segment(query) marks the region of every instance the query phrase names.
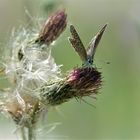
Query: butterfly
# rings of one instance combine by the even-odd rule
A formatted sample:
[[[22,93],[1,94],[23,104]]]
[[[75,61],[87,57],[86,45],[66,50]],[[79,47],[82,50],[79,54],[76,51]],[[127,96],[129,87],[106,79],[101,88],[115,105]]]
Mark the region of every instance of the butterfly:
[[[98,45],[107,26],[107,24],[105,24],[102,28],[90,42],[86,50],[75,28],[73,25],[70,25],[70,29],[71,35],[73,37],[69,37],[68,39],[70,42],[72,46],[78,54],[80,57],[82,61],[82,65],[85,66],[92,66],[93,64],[94,56]]]

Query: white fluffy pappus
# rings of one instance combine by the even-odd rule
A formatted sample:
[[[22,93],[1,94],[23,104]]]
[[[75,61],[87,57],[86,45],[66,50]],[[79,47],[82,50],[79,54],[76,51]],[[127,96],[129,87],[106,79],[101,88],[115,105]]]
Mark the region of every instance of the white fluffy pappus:
[[[51,55],[51,48],[52,46],[49,47],[45,45],[35,44],[34,42],[37,37],[38,34],[37,34],[33,32],[25,30],[27,29],[22,29],[13,39],[9,44],[8,49],[11,51],[10,56],[8,56],[6,67],[6,74],[16,89],[16,90],[20,89],[29,89],[31,90],[39,88],[42,84],[47,83],[45,82],[49,83],[52,81],[56,81],[61,79],[61,71],[60,69],[61,65],[57,65],[54,60],[54,59]]]

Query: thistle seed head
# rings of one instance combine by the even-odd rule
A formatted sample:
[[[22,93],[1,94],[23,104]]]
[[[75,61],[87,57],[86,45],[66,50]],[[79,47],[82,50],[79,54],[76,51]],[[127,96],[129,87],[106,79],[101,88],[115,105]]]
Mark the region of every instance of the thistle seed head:
[[[40,109],[41,105],[39,104],[39,100],[33,96],[29,95],[25,95],[20,97],[24,101],[21,103],[18,98],[14,98],[11,100],[7,101],[5,107],[6,105],[7,111],[11,116],[16,123],[16,124],[21,125],[26,127],[30,124],[35,124],[39,118],[40,114]],[[35,118],[32,117],[35,116]]]

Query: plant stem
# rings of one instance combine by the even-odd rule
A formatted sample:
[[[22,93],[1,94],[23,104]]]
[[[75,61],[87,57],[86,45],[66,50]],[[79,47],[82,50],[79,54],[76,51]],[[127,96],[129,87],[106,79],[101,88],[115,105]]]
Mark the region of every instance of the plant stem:
[[[24,127],[21,127],[20,131],[21,129],[21,136],[22,140],[26,140],[25,130]]]
[[[39,105],[38,101],[34,106],[33,113],[32,111],[31,119],[28,125],[28,129],[27,127],[28,131],[28,140],[35,140],[36,138],[34,137],[36,137],[34,132],[36,127],[36,122],[38,115]]]
[[[33,128],[34,127],[30,126],[28,128],[28,140],[33,140],[34,135],[33,132]]]

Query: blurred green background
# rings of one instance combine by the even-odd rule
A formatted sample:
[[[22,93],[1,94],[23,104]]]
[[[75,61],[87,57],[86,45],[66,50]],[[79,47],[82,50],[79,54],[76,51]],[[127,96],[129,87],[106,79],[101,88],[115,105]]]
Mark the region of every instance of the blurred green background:
[[[1,48],[6,46],[6,43],[10,37],[13,27],[17,28],[21,25],[25,26],[29,24],[30,18],[27,13],[28,10],[32,17],[39,17],[37,18],[47,17],[52,12],[58,9],[65,9],[68,14],[68,26],[65,32],[58,40],[53,50],[53,54],[58,64],[63,64],[63,70],[64,72],[71,69],[76,66],[81,64],[80,60],[78,56],[67,41],[67,37],[70,36],[69,29],[69,24],[74,24],[86,46],[90,40],[105,23],[109,23],[108,27],[97,50],[95,58],[95,63],[102,73],[104,78],[104,83],[97,100],[86,98],[86,101],[96,106],[96,109],[83,102],[78,102],[74,99],[60,106],[56,109],[49,110],[46,123],[40,127],[44,128],[39,135],[39,140],[46,140],[44,139],[53,140],[136,140],[140,139],[140,78],[139,74],[140,70],[140,14],[140,0],[0,0],[0,36]],[[12,121],[1,115],[0,118],[0,140],[9,140],[16,139],[16,135],[13,134],[15,126]],[[49,132],[55,124],[60,123],[53,131]],[[30,22],[30,26],[35,23]],[[1,87],[5,84],[1,82]],[[110,62],[109,66],[106,62]],[[2,57],[2,50],[1,52],[0,51]]]

